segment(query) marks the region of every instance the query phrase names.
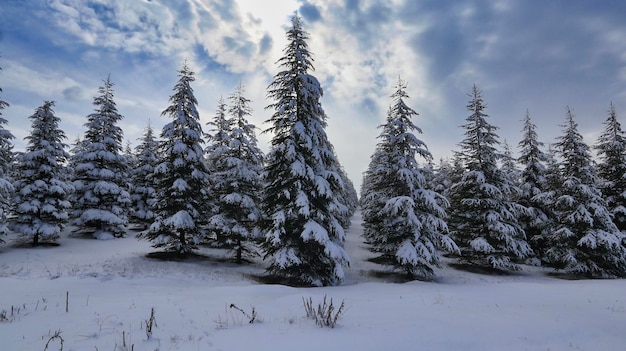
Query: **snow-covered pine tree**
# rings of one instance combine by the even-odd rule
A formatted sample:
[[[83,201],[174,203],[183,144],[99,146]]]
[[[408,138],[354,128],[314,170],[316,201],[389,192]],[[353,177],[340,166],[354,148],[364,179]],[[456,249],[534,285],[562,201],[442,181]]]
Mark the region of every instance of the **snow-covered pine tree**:
[[[621,231],[626,230],[626,137],[617,118],[617,114],[614,106],[611,102],[609,109],[609,115],[607,119],[604,123],[605,128],[599,137],[595,146],[599,162],[597,166],[600,183],[600,189],[607,202],[607,206],[613,217],[614,222]]]
[[[597,177],[590,153],[590,147],[584,142],[569,106],[566,111],[566,122],[563,126],[563,135],[559,137],[555,146],[562,160],[561,167],[564,181],[561,187],[557,190],[554,205],[556,216],[556,226],[546,237],[547,244],[545,255],[551,266],[567,273],[591,277],[626,277],[626,249],[622,243],[623,235],[612,220],[612,218],[596,182]]]
[[[127,140],[123,151],[123,155],[126,161],[126,169],[127,167],[129,177],[127,178],[128,180],[128,189],[130,193],[130,191],[132,187],[132,177],[130,176],[131,170],[133,170],[136,166],[137,162],[137,158],[133,151],[130,141]]]
[[[327,117],[320,102],[323,92],[318,80],[308,72],[313,71],[313,62],[307,43],[309,37],[302,27],[302,20],[297,14],[292,17],[292,24],[287,33],[288,43],[284,51],[284,55],[278,62],[283,70],[276,74],[268,89],[268,96],[275,101],[266,108],[275,111],[268,121],[272,125],[265,132],[274,133],[264,172],[265,185],[262,207],[267,220],[263,221],[262,230],[265,236],[263,246],[266,258],[271,258],[268,273],[296,284],[313,285],[336,285],[344,279],[343,266],[350,262],[343,247],[345,233],[335,214],[343,207],[337,196],[343,191],[340,174],[335,171],[338,162],[325,131]]]
[[[72,216],[73,224],[77,226],[81,232],[91,233],[96,239],[108,239],[125,236],[125,227],[128,221],[128,209],[130,205],[130,196],[127,190],[128,185],[127,166],[126,159],[122,152],[123,130],[116,124],[124,118],[118,112],[114,98],[113,83],[108,77],[98,91],[100,95],[94,98],[95,112],[87,116],[88,122],[84,125],[87,129],[80,146],[72,158],[72,164],[74,168],[73,183],[76,191],[72,201],[74,208]]]
[[[174,94],[169,98],[170,104],[161,114],[173,118],[171,122],[165,124],[161,132],[158,151],[160,162],[155,169],[155,186],[157,202],[153,208],[156,216],[148,230],[140,233],[139,238],[152,241],[152,246],[176,253],[184,257],[197,247],[203,236],[203,228],[209,215],[207,200],[208,184],[208,169],[203,153],[203,133],[196,101],[191,84],[196,79],[185,61],[179,73],[179,79],[173,88]]]
[[[543,257],[544,245],[544,237],[550,226],[550,220],[547,214],[546,205],[542,200],[544,192],[547,191],[546,167],[545,163],[548,159],[546,154],[541,149],[544,144],[538,140],[538,135],[536,131],[536,125],[533,123],[529,112],[527,111],[523,123],[523,137],[519,144],[520,154],[518,161],[522,166],[522,170],[520,175],[521,183],[521,194],[518,202],[527,208],[527,213],[520,217],[520,222],[526,234],[527,239],[534,253],[539,257]]]
[[[212,120],[207,123],[207,127],[209,128],[209,133],[206,134],[207,141],[207,145],[205,152],[210,173],[211,184],[213,184],[217,175],[214,174],[216,169],[220,167],[220,162],[223,161],[223,154],[229,149],[232,125],[234,121],[227,116],[227,106],[222,96],[220,97],[217,104],[216,112]]]
[[[448,159],[441,158],[438,165],[433,168],[433,178],[428,187],[440,194],[444,195],[449,188],[452,184],[453,166]]]
[[[377,262],[394,267],[410,276],[429,279],[434,277],[434,268],[440,266],[440,250],[451,252],[459,251],[456,245],[447,235],[446,212],[448,201],[441,195],[427,187],[426,174],[431,171],[418,166],[417,156],[429,162],[432,157],[424,142],[416,137],[414,133],[422,133],[421,129],[412,122],[411,118],[419,114],[405,104],[404,99],[408,98],[405,81],[399,80],[392,98],[393,102],[389,109],[387,119],[379,136],[380,141],[377,147],[377,157],[373,157],[367,173],[369,178],[368,192],[364,194],[367,211],[362,211],[363,217],[364,235],[370,245],[370,250],[378,255]]]
[[[74,171],[76,164],[78,161],[75,156],[81,153],[85,150],[85,142],[81,139],[80,135],[77,135],[70,147],[69,153],[70,155],[68,167],[65,167],[65,179],[72,181],[74,178]],[[71,196],[70,200],[73,204],[75,193]]]
[[[467,108],[471,113],[463,126],[466,138],[459,144],[462,150],[456,153],[463,162],[466,171],[460,180],[453,184],[448,195],[451,205],[450,216],[448,222],[453,238],[461,249],[461,263],[503,270],[515,270],[520,268],[514,261],[526,258],[533,253],[525,238],[525,234],[517,218],[527,211],[525,207],[511,200],[519,195],[520,189],[513,184],[497,165],[500,156],[496,149],[499,144],[496,127],[488,123],[481,91],[474,85],[469,95],[471,99]]]
[[[359,206],[360,204],[362,218],[368,218],[368,221],[374,223],[383,221],[380,210],[380,204],[384,204],[389,197],[385,192],[377,190],[380,180],[376,176],[386,169],[387,159],[387,152],[377,145],[373,153],[370,157],[370,161],[368,167],[364,173],[360,193]],[[363,230],[363,236],[366,243],[373,242],[375,238],[369,236],[377,233],[373,230]]]
[[[503,142],[503,151],[500,157],[501,169],[504,175],[508,177],[510,182],[514,185],[519,186],[520,182],[521,173],[517,166],[515,157],[514,158],[511,146],[506,139]]]
[[[226,161],[226,153],[229,151],[233,120],[227,117],[227,105],[221,95],[218,101],[215,115],[207,124],[209,132],[205,134],[207,141],[207,145],[205,149],[205,153],[209,176],[208,197],[208,204],[211,211],[209,218],[217,213],[216,201],[218,196],[215,192],[215,189],[222,189],[226,187],[225,183],[229,182],[223,170],[227,168]],[[209,228],[212,234],[207,237],[209,244],[220,246],[226,244],[226,240],[220,238],[220,232],[213,225],[213,228]]]
[[[351,224],[351,219],[354,214],[358,208],[359,204],[359,198],[358,193],[344,168],[340,165],[338,165],[338,170],[337,170],[341,177],[343,185],[343,191],[340,196],[340,202],[345,205],[345,210],[341,209],[339,212],[338,217],[343,228],[348,229]]]
[[[8,231],[7,224],[7,220],[12,208],[12,203],[11,199],[14,191],[10,175],[10,173],[14,158],[12,141],[14,138],[13,134],[4,127],[9,122],[4,118],[2,116],[2,111],[10,105],[0,98],[0,235],[5,235]],[[0,243],[4,241],[0,238]],[[0,88],[0,93],[2,92],[2,88]]]
[[[537,196],[542,202],[547,211],[548,217],[552,218],[553,216],[549,214],[554,211],[548,210],[553,207],[556,194],[563,185],[565,179],[560,165],[558,159],[558,150],[556,150],[554,142],[548,145],[548,149],[546,153],[546,172],[545,176],[546,182],[546,191],[541,196]]]
[[[69,153],[65,150],[68,146],[62,142],[66,138],[63,131],[59,127],[60,118],[55,115],[53,109],[54,101],[45,101],[43,105],[37,108],[33,115],[29,117],[32,121],[32,129],[30,135],[25,138],[28,142],[25,152],[18,157],[18,167],[21,178],[14,183],[15,193],[15,216],[11,222],[11,228],[31,242],[33,246],[56,241],[69,220],[69,210],[71,206],[69,196],[73,191],[73,187],[65,178],[64,166],[69,157]]]
[[[133,203],[131,197],[130,199],[135,184],[132,175],[137,165],[137,160],[136,156],[133,151],[130,141],[126,140],[125,146],[122,152],[125,162],[126,178],[125,184],[125,188],[129,195],[129,199],[130,201],[128,207],[127,218],[131,219],[133,209],[132,207]]]
[[[215,203],[214,213],[210,220],[209,228],[217,234],[217,238],[224,246],[233,250],[236,262],[241,263],[246,256],[258,254],[255,249],[255,242],[260,238],[259,225],[262,218],[262,213],[260,207],[260,199],[262,188],[261,175],[263,167],[263,153],[258,147],[255,132],[255,126],[247,121],[247,116],[251,116],[250,100],[244,96],[244,89],[241,82],[234,93],[229,96],[228,123],[222,123],[222,107],[218,108],[215,123],[224,125],[223,129],[228,130],[230,134],[226,139],[230,142],[222,152],[221,147],[215,152],[208,154],[213,158],[214,170],[212,174]],[[217,133],[222,132],[219,128]]]
[[[539,193],[532,199],[543,211],[547,218],[547,222],[543,231],[545,235],[539,237],[535,236],[532,245],[539,246],[539,252],[536,252],[536,256],[540,259],[542,263],[549,263],[545,253],[547,242],[547,235],[555,230],[557,218],[555,204],[565,180],[562,170],[561,165],[558,161],[557,151],[552,143],[548,145],[548,149],[545,154],[546,158],[545,185],[544,191]]]
[[[158,146],[152,126],[149,124],[146,128],[143,135],[140,139],[140,143],[136,146],[134,151],[136,162],[135,166],[131,172],[131,181],[133,185],[130,195],[132,204],[130,213],[132,222],[140,224],[145,230],[155,217],[153,209],[156,202],[156,198],[154,170],[159,161],[157,153]]]

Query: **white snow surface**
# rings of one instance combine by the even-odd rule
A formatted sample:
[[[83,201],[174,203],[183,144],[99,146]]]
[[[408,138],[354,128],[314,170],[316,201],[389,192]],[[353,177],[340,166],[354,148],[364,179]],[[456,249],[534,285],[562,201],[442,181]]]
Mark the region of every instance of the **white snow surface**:
[[[41,350],[58,329],[64,341],[63,350],[123,350],[124,339],[128,350],[190,350],[481,350],[624,350],[626,343],[626,280],[588,280],[568,281],[546,276],[547,270],[524,266],[524,273],[506,276],[483,275],[454,270],[446,265],[435,273],[440,277],[434,282],[395,283],[393,276],[370,274],[383,268],[366,260],[371,255],[362,244],[360,216],[358,212],[346,234],[346,249],[353,265],[345,270],[345,282],[337,287],[301,288],[262,284],[250,278],[250,274],[262,274],[266,263],[261,262],[239,266],[214,260],[161,261],[144,257],[152,250],[148,242],[135,240],[133,231],[125,238],[103,241],[70,236],[71,228],[62,236],[59,247],[35,248],[13,247],[9,242],[0,248],[0,312],[5,311],[4,319],[0,321],[0,350]],[[311,297],[316,306],[325,296],[338,305],[344,300],[346,308],[335,329],[321,328],[305,316],[302,299]],[[232,303],[250,314],[253,306],[258,316],[257,322],[250,324],[242,313],[229,307]],[[156,325],[149,340],[144,328],[154,307]],[[202,250],[205,255],[224,258],[228,253],[217,250]],[[60,350],[59,339],[51,339],[48,350]],[[66,293],[69,298],[66,312]]]

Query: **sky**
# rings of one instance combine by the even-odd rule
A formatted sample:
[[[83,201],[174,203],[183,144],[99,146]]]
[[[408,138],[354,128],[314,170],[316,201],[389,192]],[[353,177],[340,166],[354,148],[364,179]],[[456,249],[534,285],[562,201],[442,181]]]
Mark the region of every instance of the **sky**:
[[[357,188],[367,167],[399,77],[407,82],[408,105],[420,114],[413,121],[424,132],[417,136],[427,144],[436,162],[451,155],[463,138],[469,91],[475,83],[483,92],[489,123],[499,128],[497,134],[516,151],[521,137],[522,122],[527,110],[537,126],[540,140],[550,144],[562,133],[567,105],[572,109],[586,144],[595,144],[612,101],[623,124],[626,108],[626,2],[618,0],[593,1],[575,0],[538,1],[340,0],[4,0],[0,10],[0,98],[11,105],[2,112],[15,139],[16,150],[23,149],[32,124],[28,117],[47,100],[56,101],[55,110],[70,144],[83,134],[87,115],[93,112],[93,99],[105,79],[110,75],[127,142],[134,146],[149,123],[158,133],[169,118],[160,115],[166,107],[182,63],[186,60],[196,75],[194,88],[203,127],[214,116],[219,98],[229,96],[241,81],[247,97],[252,100],[253,115],[248,119],[258,127],[260,147],[267,152],[270,134],[260,132],[268,127],[267,87],[279,69],[276,63],[286,44],[285,33],[296,10],[303,17],[317,77],[325,93],[321,102],[328,116],[327,133],[345,169]]]

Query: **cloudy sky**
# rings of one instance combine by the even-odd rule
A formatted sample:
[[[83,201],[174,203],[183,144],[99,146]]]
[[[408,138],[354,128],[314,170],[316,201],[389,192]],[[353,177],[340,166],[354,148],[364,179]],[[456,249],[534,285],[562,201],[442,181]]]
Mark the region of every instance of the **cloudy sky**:
[[[619,0],[590,1],[580,0],[443,1],[432,0],[3,0],[0,12],[0,87],[4,90],[0,97],[12,105],[3,112],[16,139],[16,149],[22,149],[31,124],[27,117],[46,100],[56,100],[56,112],[71,143],[81,134],[98,88],[109,74],[115,85],[116,98],[126,139],[134,146],[149,121],[158,132],[167,120],[159,115],[167,105],[182,62],[187,59],[196,74],[195,90],[203,124],[213,116],[218,98],[230,94],[241,80],[255,108],[251,120],[262,130],[272,111],[267,111],[266,88],[278,70],[276,64],[286,43],[285,31],[295,10],[301,14],[311,38],[309,43],[315,59],[316,75],[324,89],[323,105],[329,117],[328,134],[352,180],[359,185],[390,102],[389,97],[399,76],[408,82],[409,105],[420,114],[414,122],[424,130],[421,136],[437,159],[450,156],[464,136],[460,126],[467,116],[466,106],[472,83],[482,89],[491,123],[500,128],[498,134],[516,149],[520,139],[521,121],[528,108],[543,142],[551,142],[561,133],[566,105],[571,107],[587,144],[594,144],[612,100],[622,122],[626,112],[626,2]],[[270,135],[260,135],[261,145],[266,152]]]

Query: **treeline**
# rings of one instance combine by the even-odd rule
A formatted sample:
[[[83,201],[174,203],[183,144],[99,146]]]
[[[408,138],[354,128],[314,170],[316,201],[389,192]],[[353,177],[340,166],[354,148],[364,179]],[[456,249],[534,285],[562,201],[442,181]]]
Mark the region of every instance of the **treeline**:
[[[544,265],[569,276],[603,278],[626,277],[626,142],[614,106],[610,105],[603,131],[594,146],[598,162],[594,162],[590,146],[585,143],[570,108],[566,109],[562,133],[546,151],[528,112],[523,122],[523,137],[519,144],[520,158],[513,158],[510,146],[498,140],[497,127],[489,123],[481,91],[474,85],[467,108],[470,114],[462,126],[465,138],[459,144],[460,148],[451,160],[442,160],[436,166],[424,142],[416,137],[421,131],[410,119],[418,114],[406,105],[405,82],[399,81],[376,149],[364,177],[360,201],[362,208],[365,238],[377,256],[376,260],[413,276],[434,278],[434,268],[440,266],[442,253],[454,258],[454,264],[476,269],[502,271],[521,270],[520,264]],[[420,158],[426,166],[419,166],[415,158]]]
[[[135,150],[123,147],[123,131],[118,125],[123,118],[115,104],[113,83],[107,78],[94,99],[95,112],[88,114],[85,134],[69,149],[52,101],[46,101],[30,116],[32,127],[25,152],[14,154],[6,120],[0,118],[0,216],[2,233],[14,235],[33,245],[55,243],[68,224],[79,232],[102,240],[125,236],[129,225],[140,229],[139,238],[150,241],[155,248],[184,257],[203,245],[230,249],[236,263],[261,254],[268,262],[268,275],[282,282],[300,285],[334,285],[341,282],[350,259],[344,249],[345,231],[360,204],[364,222],[364,238],[377,262],[418,278],[432,279],[446,254],[459,265],[504,271],[519,270],[521,264],[545,265],[566,273],[588,277],[623,277],[626,273],[626,251],[623,231],[626,227],[626,155],[624,137],[612,104],[596,148],[599,163],[592,162],[591,150],[577,130],[572,111],[567,108],[563,134],[546,151],[529,114],[524,121],[519,159],[513,158],[510,146],[500,143],[495,126],[489,123],[481,91],[475,86],[471,89],[464,136],[453,158],[436,164],[425,143],[417,137],[423,131],[411,121],[418,114],[406,104],[406,83],[399,79],[378,142],[364,177],[360,198],[342,167],[325,132],[327,117],[319,101],[324,91],[313,74],[313,62],[300,16],[295,15],[287,34],[288,43],[279,62],[279,71],[267,89],[272,114],[265,132],[273,135],[267,156],[257,146],[255,127],[247,119],[253,114],[242,83],[225,99],[220,99],[214,116],[203,131],[192,86],[195,74],[183,63],[167,107],[161,114],[170,118],[159,134],[148,124]],[[0,112],[9,104],[0,100]]]
[[[343,267],[349,263],[343,246],[345,229],[358,205],[358,195],[337,157],[325,131],[327,117],[320,103],[323,92],[317,79],[312,75],[313,61],[307,46],[308,35],[302,28],[301,18],[295,15],[287,34],[288,44],[279,63],[280,71],[267,89],[273,113],[267,123],[271,126],[264,132],[273,133],[270,152],[265,156],[257,145],[255,126],[247,120],[252,112],[242,83],[224,100],[220,98],[215,115],[203,131],[192,86],[194,74],[185,62],[181,68],[168,105],[161,114],[170,118],[158,136],[151,125],[147,126],[135,150],[123,146],[123,132],[118,123],[124,118],[117,110],[112,81],[107,77],[93,101],[94,112],[88,115],[85,134],[69,149],[52,101],[45,101],[30,117],[32,126],[25,152],[14,153],[11,134],[5,127],[7,120],[0,119],[0,191],[2,232],[34,246],[55,243],[67,225],[72,225],[78,233],[101,239],[111,239],[124,236],[130,226],[141,229],[138,238],[150,241],[155,248],[183,257],[191,253],[201,245],[231,249],[234,261],[241,262],[260,253],[269,263],[268,273],[287,283],[310,285],[338,284],[343,278]],[[2,100],[0,108],[9,106]]]

